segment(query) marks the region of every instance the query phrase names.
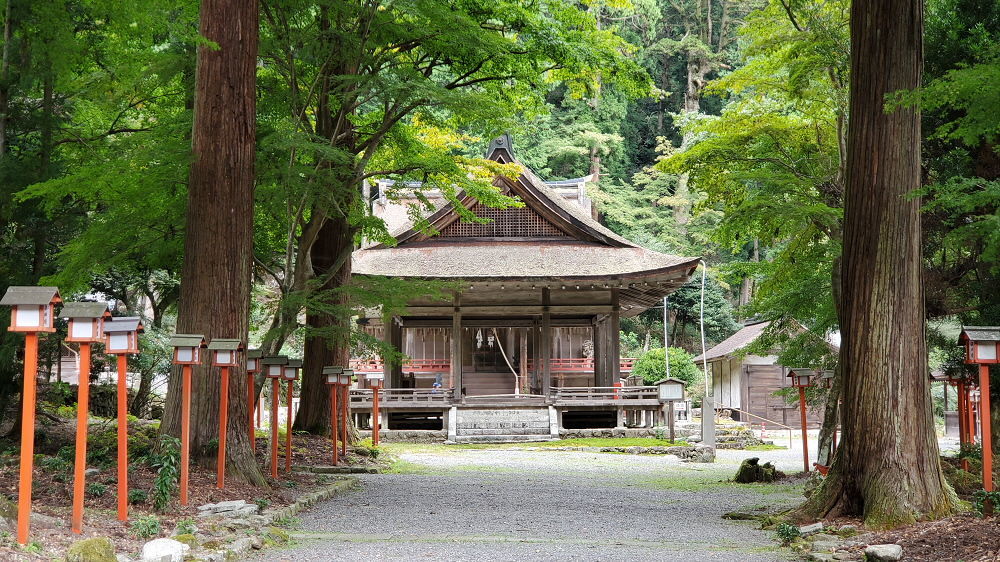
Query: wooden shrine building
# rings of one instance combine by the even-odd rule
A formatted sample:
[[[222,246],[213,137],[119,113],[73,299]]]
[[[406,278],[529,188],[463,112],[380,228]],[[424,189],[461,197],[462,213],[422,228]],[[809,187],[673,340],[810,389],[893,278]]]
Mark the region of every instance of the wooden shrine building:
[[[515,179],[499,176],[493,183],[507,195],[518,197],[525,206],[500,209],[487,207],[461,193],[458,201],[477,216],[491,219],[484,223],[463,222],[451,204],[444,204],[427,219],[437,233],[432,236],[406,223],[396,231],[397,246],[373,245],[354,252],[353,275],[449,281],[457,287],[446,302],[414,297],[401,317],[361,319],[363,324],[374,334],[389,341],[410,359],[402,365],[383,364],[377,359],[355,359],[352,364],[360,375],[378,369],[384,371],[386,404],[391,409],[394,396],[425,396],[429,402],[447,402],[450,406],[550,404],[560,395],[588,395],[590,403],[619,399],[612,390],[621,379],[623,367],[619,347],[619,319],[641,313],[684,284],[694,272],[699,259],[667,255],[637,246],[596,222],[582,186],[587,178],[546,183],[515,159],[509,135],[493,140],[486,155],[497,162],[518,164],[521,174]]]

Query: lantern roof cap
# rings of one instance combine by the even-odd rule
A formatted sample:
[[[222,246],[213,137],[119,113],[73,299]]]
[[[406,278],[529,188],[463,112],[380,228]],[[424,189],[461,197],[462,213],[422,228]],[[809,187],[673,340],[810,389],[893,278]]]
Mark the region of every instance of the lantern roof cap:
[[[175,334],[170,338],[169,345],[173,347],[206,347],[206,344],[204,336],[199,334]]]
[[[141,332],[144,330],[139,317],[112,317],[104,323],[104,333],[115,332],[133,332],[131,331]]]
[[[287,356],[272,356],[270,357],[265,357],[261,358],[261,363],[265,365],[284,365],[288,363],[288,359]]]
[[[1000,326],[963,326],[959,341],[1000,341]]]
[[[66,318],[99,318],[110,315],[107,304],[103,302],[67,302],[63,304],[59,317]]]
[[[46,305],[61,302],[57,287],[37,286],[10,286],[0,301],[0,305],[12,306],[25,305]]]
[[[654,386],[663,384],[668,383],[677,383],[686,384],[686,381],[677,378],[671,377],[666,377],[653,383]]]
[[[286,367],[301,368],[302,366],[302,360],[298,359],[288,359],[286,364],[285,362]]]
[[[338,375],[344,373],[344,367],[338,366],[324,366],[322,372],[323,375]]]
[[[234,351],[239,351],[243,350],[242,340],[238,339],[214,338],[208,345],[207,350]]]
[[[259,359],[263,357],[263,350],[259,349],[248,349],[245,356],[249,359]]]
[[[808,375],[806,376],[815,376],[817,373],[817,369],[814,368],[799,367],[795,368],[789,368],[788,377]]]

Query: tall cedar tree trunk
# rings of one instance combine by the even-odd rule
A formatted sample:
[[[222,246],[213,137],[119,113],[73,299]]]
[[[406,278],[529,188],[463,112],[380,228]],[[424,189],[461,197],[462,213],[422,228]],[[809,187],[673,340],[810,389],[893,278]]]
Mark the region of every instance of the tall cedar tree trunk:
[[[307,311],[306,323],[309,330],[320,330],[316,333],[307,335],[305,341],[300,406],[293,427],[297,431],[305,431],[315,434],[328,434],[330,430],[331,404],[330,389],[322,373],[323,366],[333,365],[347,367],[350,357],[349,326],[337,324],[351,321],[342,314],[332,315]],[[353,250],[353,238],[345,217],[331,217],[325,223],[311,253],[314,268],[319,276],[328,275],[344,253]],[[346,260],[339,269],[321,289],[325,291],[345,285],[350,280],[351,272],[350,260]],[[337,295],[335,305],[345,305],[343,295]]]
[[[909,196],[920,184],[920,113],[912,107],[885,113],[886,94],[919,87],[922,68],[922,2],[913,0],[887,0],[878,2],[853,2],[851,17],[851,90],[842,272],[843,309],[841,361],[843,372],[843,439],[828,477],[806,504],[804,512],[816,516],[860,515],[870,527],[887,528],[951,513],[955,506],[955,496],[942,475],[933,424],[929,389],[923,302],[919,199]]]
[[[246,342],[251,282],[255,139],[255,79],[258,38],[258,6],[255,0],[202,0],[200,15],[200,35],[217,44],[217,49],[204,45],[198,47],[192,144],[194,156],[190,174],[184,255],[177,332],[204,334],[208,338],[239,338]],[[215,448],[209,444],[218,438],[220,369],[201,366],[195,368],[192,379],[191,424],[191,458],[206,466],[215,466]],[[230,376],[227,459],[229,475],[258,485],[264,482],[245,429],[248,413],[246,379],[243,368],[234,368]],[[169,385],[162,430],[173,435],[180,435],[181,377],[176,367]]]

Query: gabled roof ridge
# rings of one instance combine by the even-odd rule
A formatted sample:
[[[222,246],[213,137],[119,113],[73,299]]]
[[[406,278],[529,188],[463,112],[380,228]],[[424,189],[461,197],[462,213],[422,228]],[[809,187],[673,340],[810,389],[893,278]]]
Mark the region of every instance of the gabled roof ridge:
[[[520,168],[521,174],[517,180],[508,182],[513,191],[518,183],[527,193],[516,193],[528,207],[536,212],[540,212],[539,205],[552,214],[560,221],[551,221],[553,225],[576,239],[600,243],[614,247],[641,247],[603,226],[583,209],[567,200],[542,180],[529,168],[514,157],[512,150],[510,136],[505,135],[492,141],[485,157],[498,162],[515,164]],[[454,203],[450,201],[425,219],[436,229],[441,230],[459,219],[448,216],[454,214]],[[415,228],[415,223],[410,221],[392,234],[399,245],[417,237],[424,233]],[[456,197],[468,209],[477,201],[463,192]],[[373,244],[366,249],[387,248],[386,244]],[[544,218],[547,213],[540,213]]]

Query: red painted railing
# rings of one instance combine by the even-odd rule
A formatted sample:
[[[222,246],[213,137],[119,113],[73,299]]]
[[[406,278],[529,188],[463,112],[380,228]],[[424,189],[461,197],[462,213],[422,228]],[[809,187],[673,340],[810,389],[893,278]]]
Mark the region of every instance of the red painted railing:
[[[594,358],[552,358],[550,362],[550,369],[552,373],[563,374],[591,373],[595,371]],[[404,373],[422,373],[427,374],[448,373],[450,369],[450,359],[410,359],[405,362],[402,369]],[[383,372],[383,362],[379,359],[352,359],[350,364],[357,374],[377,373]],[[620,358],[620,372],[625,373],[632,373],[635,358]],[[528,360],[528,370],[534,369],[534,360]]]

